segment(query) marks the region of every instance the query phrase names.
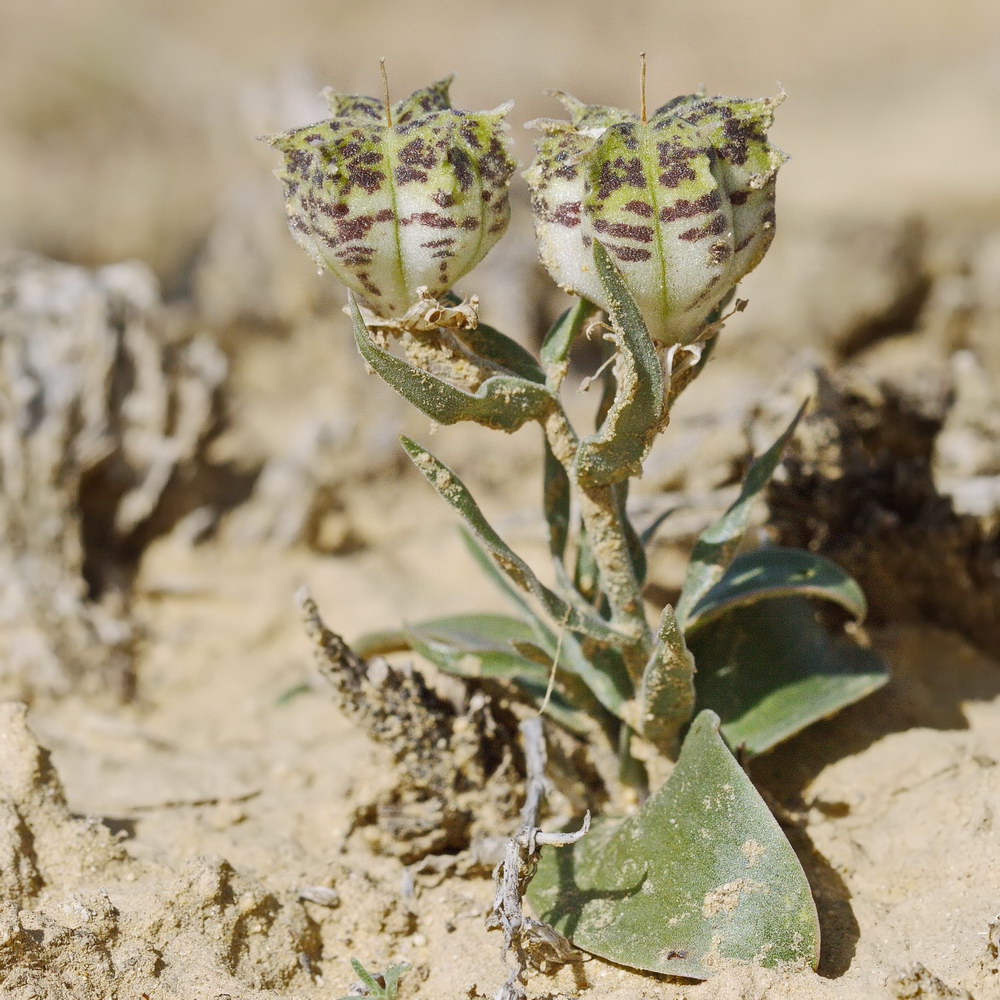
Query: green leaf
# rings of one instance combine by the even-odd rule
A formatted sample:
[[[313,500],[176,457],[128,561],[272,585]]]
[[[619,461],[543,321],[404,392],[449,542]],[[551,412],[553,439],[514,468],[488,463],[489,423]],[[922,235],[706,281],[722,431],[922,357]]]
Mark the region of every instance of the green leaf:
[[[555,456],[546,439],[544,457],[544,479],[543,510],[548,529],[549,549],[555,563],[565,571],[564,559],[569,530],[571,492],[569,478],[564,468]]]
[[[618,719],[622,719],[625,702],[631,697],[631,687],[625,665],[616,649],[600,646],[593,647],[588,656],[584,653],[578,634],[567,628],[563,635],[558,669],[571,673],[586,686],[600,705]],[[471,533],[462,528],[462,536],[474,559],[500,589],[523,613],[539,644],[545,651],[551,661],[559,644],[559,636],[534,610],[521,594],[497,568],[493,561]]]
[[[586,687],[601,706],[618,719],[623,719],[624,706],[631,694],[631,687],[625,666],[615,649],[599,646],[592,648],[590,655],[585,655],[577,634],[567,628],[563,635],[558,668],[575,676]],[[475,561],[506,596],[521,610],[538,643],[546,652],[550,659],[554,658],[559,641],[558,635],[534,610],[530,604],[499,569],[493,560],[472,534],[463,528],[462,537]]]
[[[409,963],[402,962],[391,965],[385,972],[383,976],[386,984],[385,991],[385,1000],[396,1000],[397,996],[399,980],[410,968]]]
[[[600,242],[594,241],[594,260],[610,304],[610,314],[615,330],[619,356],[617,372],[618,382],[615,398],[598,432],[580,441],[576,463],[580,480],[589,485],[606,485],[639,473],[644,459],[661,424],[664,412],[664,389],[659,357],[640,313],[616,267]]]
[[[641,537],[632,524],[627,512],[627,500],[629,481],[625,480],[613,486],[616,514],[624,535],[634,575],[640,587],[644,584],[648,568],[645,547]]]
[[[561,669],[580,679],[602,706],[620,720],[624,719],[624,705],[632,692],[625,665],[617,651],[610,648],[595,648],[590,656],[584,653],[580,643],[574,634],[567,631],[563,639],[559,663]]]
[[[546,377],[539,363],[529,351],[510,337],[490,326],[480,323],[475,330],[455,330],[455,335],[476,354],[488,361],[506,369],[512,374],[544,386]]]
[[[644,548],[649,546],[655,537],[657,531],[670,516],[680,510],[681,506],[674,506],[662,511],[639,535],[640,541]]]
[[[593,305],[585,299],[579,299],[572,307],[564,312],[556,321],[545,336],[540,354],[543,366],[548,369],[555,365],[560,365],[567,360],[571,347],[580,333],[586,319],[594,309]]]
[[[695,696],[694,685],[695,662],[686,645],[672,608],[668,604],[662,612],[656,647],[642,675],[638,695],[640,730],[646,738],[664,750],[670,750],[682,726],[688,722],[693,713]]]
[[[426,620],[406,627],[406,635],[419,635],[426,641],[442,641],[452,646],[470,650],[511,649],[511,643],[534,641],[535,636],[529,625],[521,619],[508,615],[486,612],[449,615]]]
[[[370,993],[374,993],[376,995],[384,993],[383,987],[377,981],[363,966],[357,959],[352,958],[351,963],[353,969],[355,973],[368,989]]]
[[[677,976],[704,979],[737,963],[771,966],[817,964],[820,930],[807,879],[784,834],[719,734],[719,719],[713,712],[702,712],[692,724],[671,777],[635,814],[620,822],[604,821],[575,845],[545,850],[527,894],[541,918],[571,939],[575,946],[625,966]]]
[[[502,572],[484,547],[480,543],[473,532],[464,525],[459,525],[459,532],[463,542],[476,564],[505,597],[524,613],[527,618],[541,630],[541,635],[552,635],[551,631],[546,623],[536,613],[521,591],[514,587],[507,576]]]
[[[391,965],[381,976],[385,985],[380,984],[377,978],[371,975],[358,960],[352,958],[351,963],[355,973],[363,984],[367,995],[376,1000],[397,1000],[399,979],[410,969],[410,965],[404,962]],[[338,1000],[356,1000],[356,996],[346,996]]]
[[[599,595],[599,570],[584,522],[580,519],[576,547],[576,555],[572,580],[573,588],[591,603],[596,603]]]
[[[800,549],[779,547],[765,547],[735,556],[719,583],[707,592],[692,610],[687,622],[686,631],[687,636],[735,608],[770,598],[795,595],[824,599],[839,605],[860,623],[867,613],[866,599],[858,583],[838,565],[823,556]]]
[[[511,375],[496,375],[486,379],[475,393],[470,393],[408,363],[375,344],[352,295],[350,302],[356,340],[360,352],[371,368],[401,395],[433,420],[446,425],[469,419],[486,426],[510,432],[517,430],[527,421],[542,418],[555,404],[555,399],[543,385],[531,380]]]
[[[709,707],[721,716],[724,734],[733,746],[743,746],[751,755],[763,752],[820,719],[826,718],[884,685],[889,675],[882,657],[843,634],[834,635],[821,623],[810,600],[796,596],[765,600],[731,610],[709,628],[701,629],[687,640],[698,667],[697,699],[699,707]]]
[[[406,632],[410,647],[449,673],[467,677],[498,677],[512,680],[523,676],[547,683],[548,668],[516,652],[515,643],[530,643],[535,637],[527,623],[508,616],[489,614],[464,614],[435,619],[408,626]]]
[[[466,678],[487,678],[507,681],[520,688],[530,702],[540,705],[545,698],[551,666],[551,656],[546,660],[542,650],[542,657],[522,655],[519,649],[530,647],[534,651],[532,630],[525,622],[507,616],[486,614],[469,614],[452,616],[410,626],[407,631],[410,648],[446,672]],[[569,702],[559,690],[553,690],[545,712],[576,734],[587,734],[590,728],[586,717]]]
[[[719,582],[733,558],[749,522],[752,503],[765,487],[779,464],[785,447],[803,414],[807,403],[803,404],[787,428],[774,444],[751,464],[742,485],[740,494],[722,517],[704,531],[696,542],[676,610],[678,620],[685,628],[693,609],[714,585]]]
[[[527,563],[502,540],[486,519],[465,485],[454,472],[410,438],[403,436],[401,440],[404,448],[418,469],[439,494],[457,511],[485,549],[493,562],[518,588],[535,598],[553,621],[564,622],[570,629],[582,632],[599,642],[621,645],[628,642],[628,638],[610,626],[596,615],[575,604],[569,604],[540,582]]]

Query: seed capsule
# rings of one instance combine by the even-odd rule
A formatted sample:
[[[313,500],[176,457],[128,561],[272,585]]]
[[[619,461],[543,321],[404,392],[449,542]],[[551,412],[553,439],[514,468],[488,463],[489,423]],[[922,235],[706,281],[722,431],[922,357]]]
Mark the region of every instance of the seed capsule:
[[[657,110],[647,122],[622,109],[586,105],[561,92],[555,92],[570,114],[571,121],[539,120],[529,124],[544,131],[534,162],[524,175],[531,188],[537,240],[542,262],[561,287],[608,308],[593,262],[593,239],[599,239],[613,257],[641,311],[652,338],[664,344],[691,343],[705,327],[706,317],[762,258],[774,235],[775,174],[787,156],[768,143],[767,132],[781,97],[750,100],[694,95],[677,98]]]
[[[283,182],[290,231],[320,267],[333,272],[345,285],[366,298],[375,313],[384,318],[399,317],[420,299],[419,288],[437,299],[484,257],[505,231],[509,218],[508,185],[516,164],[509,156],[506,117],[511,103],[488,112],[472,113],[451,109],[448,77],[392,105],[390,126],[384,102],[368,97],[324,91],[333,118],[264,139],[284,153],[285,166],[274,173]]]

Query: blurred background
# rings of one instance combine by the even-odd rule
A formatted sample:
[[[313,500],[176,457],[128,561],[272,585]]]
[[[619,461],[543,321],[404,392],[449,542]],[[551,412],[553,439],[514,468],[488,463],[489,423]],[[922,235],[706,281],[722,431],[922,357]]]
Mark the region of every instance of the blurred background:
[[[244,552],[260,543],[343,558],[342,572],[371,573],[390,617],[467,604],[471,596],[443,574],[433,589],[412,585],[428,571],[415,537],[453,546],[456,566],[465,566],[447,509],[437,506],[399,453],[398,432],[426,433],[428,423],[361,370],[342,310],[345,293],[288,238],[274,151],[253,138],[324,118],[320,88],[379,95],[379,57],[385,57],[394,100],[453,71],[455,106],[483,110],[512,99],[511,136],[523,167],[532,159],[531,118],[563,114],[546,88],[561,88],[587,102],[639,107],[639,51],[647,52],[649,107],[704,85],[709,93],[755,98],[787,91],[770,138],[791,156],[778,181],[777,236],[765,261],[740,288],[751,308],[730,325],[709,369],[683,398],[632,499],[650,517],[672,497],[692,513],[663,534],[662,600],[676,582],[687,546],[745,463],[760,412],[818,394],[811,373],[853,363],[879,384],[889,375],[904,384],[921,440],[901,449],[899,433],[886,444],[888,462],[933,462],[934,482],[964,512],[987,518],[987,541],[1000,507],[1000,167],[1000,4],[995,0],[759,0],[755,3],[643,0],[408,4],[392,2],[205,0],[4,0],[0,5],[0,334],[0,383],[19,388],[0,400],[0,479],[11,497],[19,470],[30,470],[16,502],[0,506],[0,529],[19,555],[0,564],[0,622],[29,620],[52,653],[53,678],[92,647],[98,675],[111,650],[120,650],[125,690],[134,680],[137,662],[131,606],[137,594],[160,586],[145,554],[156,539],[220,540],[220,551]],[[480,294],[484,319],[529,343],[567,303],[536,263],[526,184],[515,175],[511,230],[457,291]],[[509,438],[468,425],[438,434],[434,450],[510,511],[507,523],[527,548],[540,543],[533,475],[538,443],[529,431]],[[44,618],[54,579],[67,587],[64,604],[95,639],[67,640],[63,617]],[[880,524],[909,523],[918,504],[890,497]],[[378,550],[403,561],[390,570],[352,564]],[[51,409],[43,435],[19,433]],[[375,625],[388,613],[376,602],[361,612]],[[24,654],[14,676],[32,674],[35,653]],[[594,400],[571,392],[571,407],[590,408]],[[841,536],[865,537],[868,527],[852,523]],[[875,402],[869,425],[887,424]]]
[[[378,57],[385,56],[396,98],[452,70],[458,74],[452,91],[456,106],[478,109],[516,100],[510,120],[519,158],[526,166],[532,150],[523,122],[559,110],[543,90],[558,86],[589,102],[638,106],[638,51],[648,51],[651,105],[704,84],[710,92],[752,97],[788,90],[774,133],[775,142],[793,156],[780,181],[779,217],[785,225],[803,214],[886,216],[912,211],[936,216],[1000,211],[1000,7],[994,0],[841,0],[760,0],[754,4],[692,0],[619,0],[615,3],[517,0],[494,4],[439,0],[431,5],[371,0],[286,0],[282,4],[237,0],[6,0],[0,7],[0,239],[64,259],[95,265],[134,256],[151,264],[170,294],[184,294],[214,224],[227,213],[259,215],[257,238],[283,224],[278,189],[266,176],[276,156],[251,140],[260,131],[280,130],[324,116],[316,91],[325,83],[350,92],[379,93]],[[515,196],[525,201],[523,180],[516,180]]]
[[[751,306],[727,325],[711,363],[678,402],[628,501],[640,530],[671,510],[649,551],[651,606],[675,599],[695,537],[729,505],[751,454],[771,443],[806,397],[814,402],[754,529],[834,558],[861,582],[869,598],[873,640],[893,664],[894,685],[773,759],[772,797],[795,821],[825,916],[826,976],[851,972],[822,996],[881,996],[890,968],[917,958],[952,982],[981,954],[998,881],[995,838],[1000,622],[1000,0],[525,0],[416,3],[358,0],[0,0],[0,697],[31,702],[31,727],[53,752],[73,811],[15,709],[0,717],[0,778],[0,892],[28,910],[43,885],[51,914],[4,944],[3,982],[36,984],[48,965],[52,998],[216,996],[332,996],[350,955],[387,957],[384,942],[416,942],[397,867],[375,867],[357,818],[376,815],[368,794],[391,786],[400,770],[336,710],[312,667],[291,595],[307,581],[330,625],[348,638],[441,614],[503,608],[502,599],[468,560],[452,515],[400,451],[398,433],[410,433],[461,474],[500,534],[544,576],[550,555],[538,501],[539,438],[533,427],[508,436],[470,424],[436,429],[363,369],[342,310],[346,296],[288,237],[274,151],[253,138],[322,119],[321,86],[377,96],[383,56],[395,99],[455,71],[455,106],[483,110],[514,99],[511,137],[524,167],[533,157],[529,119],[563,113],[545,89],[560,88],[587,102],[639,107],[639,52],[647,52],[650,107],[703,85],[709,93],[753,98],[787,91],[770,139],[792,157],[780,170],[775,243],[739,291]],[[510,232],[457,290],[481,296],[483,320],[528,343],[567,302],[536,263],[526,184],[514,177]],[[476,910],[444,880],[440,918],[424,922],[412,956],[430,976],[419,995],[461,996],[495,961],[496,942],[483,937]],[[138,864],[98,856],[76,832],[84,813],[105,816]],[[596,394],[576,391],[595,359],[584,341],[563,394],[579,429],[592,419]],[[340,909],[287,907],[291,885],[341,890]],[[224,862],[193,860],[218,854],[281,896],[249,895]],[[347,870],[332,869],[352,830],[363,839]],[[59,897],[78,883],[100,885],[99,895]]]

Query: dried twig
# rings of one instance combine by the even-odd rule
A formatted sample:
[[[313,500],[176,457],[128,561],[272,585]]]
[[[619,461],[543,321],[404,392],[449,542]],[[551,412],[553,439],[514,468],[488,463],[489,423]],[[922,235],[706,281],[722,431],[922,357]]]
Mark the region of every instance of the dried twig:
[[[419,669],[410,664],[393,664],[380,657],[362,658],[326,625],[305,587],[296,596],[321,675],[330,683],[340,708],[392,753],[396,783],[355,812],[361,824],[374,823],[380,832],[379,848],[400,858],[405,865],[420,862],[429,855],[465,851],[480,832],[492,832],[511,815],[520,774],[511,751],[516,740],[516,719],[495,705],[484,692],[472,690],[462,704],[435,691]]]
[[[503,963],[508,966],[507,956],[513,950],[515,961],[506,980],[495,996],[495,1000],[525,1000],[524,986],[529,962],[526,946],[532,940],[544,942],[557,953],[568,954],[571,947],[566,939],[552,928],[523,914],[522,899],[537,866],[539,848],[544,845],[563,846],[575,843],[587,833],[590,823],[589,810],[579,831],[563,834],[542,832],[537,825],[539,811],[547,789],[545,774],[546,755],[541,716],[535,716],[520,723],[524,745],[527,775],[527,787],[519,831],[508,841],[503,860],[494,871],[496,890],[493,906],[487,919],[488,929],[501,928],[504,936],[501,952]]]

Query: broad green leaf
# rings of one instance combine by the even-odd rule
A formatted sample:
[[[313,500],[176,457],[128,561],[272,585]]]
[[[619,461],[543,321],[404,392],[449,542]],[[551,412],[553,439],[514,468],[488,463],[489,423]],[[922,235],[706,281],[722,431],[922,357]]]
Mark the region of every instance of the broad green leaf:
[[[805,410],[807,403],[803,404],[787,428],[774,444],[752,462],[743,482],[739,496],[720,519],[706,529],[695,544],[680,597],[676,606],[676,614],[682,628],[686,626],[692,611],[705,595],[722,577],[733,558],[749,522],[752,504],[765,487],[779,464],[784,450]]]
[[[766,547],[735,556],[721,580],[707,592],[692,610],[685,629],[688,635],[735,608],[764,599],[795,595],[824,599],[839,605],[860,623],[867,613],[867,604],[862,590],[855,580],[834,562],[822,556],[801,549],[778,547]]]
[[[564,622],[569,628],[586,634],[597,641],[616,645],[627,643],[628,639],[597,616],[574,604],[569,604],[540,582],[527,563],[502,540],[486,519],[465,485],[454,472],[410,438],[402,436],[402,444],[417,468],[440,495],[457,511],[485,549],[496,566],[520,589],[535,598],[553,621]]]
[[[595,307],[586,299],[579,299],[572,307],[564,312],[556,321],[545,336],[540,354],[543,366],[548,369],[555,365],[562,365],[568,358],[571,347],[582,330],[585,321]]]
[[[695,662],[688,649],[672,608],[667,604],[662,613],[655,649],[642,675],[638,696],[640,729],[644,736],[663,750],[670,751],[682,726],[689,721],[693,713],[695,696],[694,685]]]
[[[811,602],[804,597],[780,597],[738,607],[687,639],[697,664],[697,705],[719,713],[727,741],[754,754],[763,752],[820,719],[826,718],[884,685],[889,675],[882,657],[843,634],[834,635],[821,623]]]
[[[817,964],[819,948],[819,925],[808,882],[797,858],[772,815],[720,736],[718,716],[703,711],[692,724],[671,777],[635,814],[620,822],[604,821],[574,846],[545,850],[527,894],[539,916],[571,939],[575,946],[625,966],[677,976],[704,979],[737,963],[772,966]]]
[[[375,343],[352,296],[351,307],[356,341],[361,354],[372,369],[400,394],[429,417],[441,424],[451,424],[465,420],[472,420],[486,426],[510,432],[517,431],[525,422],[543,417],[555,404],[555,399],[544,386],[527,379],[510,375],[496,375],[486,379],[475,393],[470,393],[408,363]]]
[[[577,454],[577,469],[582,482],[592,485],[606,485],[639,473],[644,459],[661,424],[664,411],[664,389],[659,357],[640,313],[615,265],[600,242],[594,241],[595,264],[610,304],[610,314],[616,334],[619,355],[617,371],[618,383],[615,398],[599,430],[581,442]]]

